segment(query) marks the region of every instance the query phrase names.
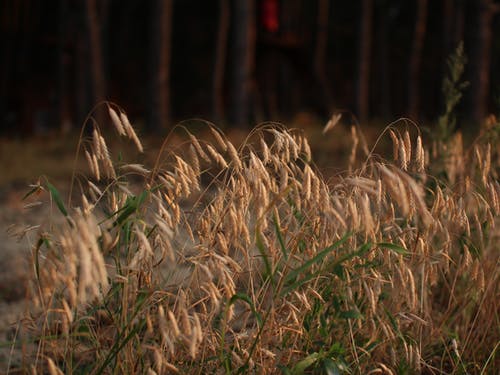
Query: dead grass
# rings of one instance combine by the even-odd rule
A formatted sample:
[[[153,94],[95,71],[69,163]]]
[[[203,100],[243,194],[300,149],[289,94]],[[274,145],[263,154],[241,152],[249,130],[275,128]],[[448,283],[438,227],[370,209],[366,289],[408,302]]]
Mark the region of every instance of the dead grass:
[[[97,125],[88,138],[81,139],[80,158],[88,161],[91,175],[76,174],[73,185],[80,198],[66,203],[52,184],[43,180],[32,192],[46,192],[67,223],[50,231],[41,230],[39,241],[32,251],[33,276],[32,293],[33,308],[24,321],[24,333],[15,345],[28,347],[29,340],[35,340],[35,350],[25,350],[24,369],[42,373],[280,373],[491,373],[498,367],[499,307],[498,218],[499,214],[498,147],[484,136],[470,152],[464,149],[458,134],[451,143],[436,145],[432,153],[423,146],[417,130],[402,123],[390,127],[394,150],[394,161],[385,161],[369,148],[358,127],[349,132],[353,145],[348,170],[327,180],[316,167],[305,135],[272,123],[255,128],[238,148],[213,126],[201,140],[182,127],[165,140],[153,164],[145,165],[124,160],[111,151]],[[120,108],[109,106],[118,133],[141,149],[141,144]],[[186,134],[179,143],[179,130]]]

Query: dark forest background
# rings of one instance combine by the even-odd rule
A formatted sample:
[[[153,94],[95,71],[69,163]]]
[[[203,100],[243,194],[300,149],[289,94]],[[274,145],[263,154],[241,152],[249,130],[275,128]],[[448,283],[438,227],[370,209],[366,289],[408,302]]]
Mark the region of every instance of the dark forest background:
[[[477,123],[499,107],[495,99],[500,93],[500,44],[499,3],[492,0],[364,0],[345,1],[325,0],[65,0],[0,0],[0,135],[28,135],[79,128],[96,103],[107,99],[121,105],[132,119],[151,131],[162,131],[184,118],[203,117],[220,125],[249,126],[268,120],[290,121],[299,113],[310,113],[323,122],[337,110],[347,111],[361,121],[389,121],[402,116],[423,122],[433,122],[443,110],[444,102],[441,89],[447,58],[462,40],[468,60],[465,78],[470,84],[460,108],[462,123]],[[103,113],[96,111],[97,120],[106,121]]]

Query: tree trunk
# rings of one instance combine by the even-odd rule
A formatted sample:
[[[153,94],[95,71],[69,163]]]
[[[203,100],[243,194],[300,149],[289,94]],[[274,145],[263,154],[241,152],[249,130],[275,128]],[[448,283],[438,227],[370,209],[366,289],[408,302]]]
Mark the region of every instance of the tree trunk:
[[[455,19],[453,33],[453,44],[450,53],[457,47],[459,43],[464,41],[465,14],[465,9],[464,11],[465,4],[465,0],[455,0],[456,2],[455,6],[454,19]]]
[[[97,10],[97,0],[87,0],[86,4],[88,28],[89,32],[90,56],[91,80],[92,84],[93,104],[96,104],[106,99],[106,92],[104,68],[102,51],[101,28],[99,16]],[[95,115],[97,122],[102,126],[104,125],[105,113],[104,108],[98,108],[98,109]]]
[[[375,65],[378,73],[374,85],[379,88],[380,95],[376,99],[378,103],[377,107],[379,112],[373,115],[381,115],[383,119],[388,119],[392,116],[391,107],[391,75],[389,74],[391,67],[391,61],[389,57],[388,38],[388,24],[390,20],[385,10],[383,10],[380,15],[380,20],[377,26],[376,39],[375,57],[377,61]]]
[[[473,119],[478,123],[482,122],[485,118],[487,114],[490,83],[491,51],[492,43],[492,22],[495,9],[494,4],[492,0],[480,0],[478,3],[478,10],[476,42],[476,48],[474,52],[472,66],[473,72],[472,89]]]
[[[170,119],[170,87],[171,55],[172,24],[173,6],[173,0],[156,0],[153,4],[152,8],[153,12],[152,17],[153,21],[152,50],[152,75],[151,82],[152,96],[150,114],[150,121],[149,125],[150,129],[156,132],[167,129]]]
[[[75,87],[74,100],[73,104],[75,108],[75,119],[77,126],[81,126],[88,113],[91,103],[90,105],[91,90],[89,82],[89,73],[87,63],[86,63],[89,59],[88,43],[86,34],[80,30],[78,30],[75,37],[76,40],[75,45],[75,66],[74,70],[75,78]]]
[[[415,24],[412,47],[410,59],[408,90],[408,114],[411,119],[418,121],[419,115],[419,96],[421,63],[423,46],[426,32],[427,10],[427,0],[417,0],[417,14]]]
[[[454,0],[443,0],[443,23],[443,60],[444,64],[443,75],[446,71],[446,60],[449,55],[452,51],[454,47],[454,31]]]
[[[67,50],[68,46],[68,26],[67,22],[69,17],[68,4],[66,0],[60,0],[59,5],[60,14],[59,19],[59,74],[58,107],[59,114],[58,118],[60,131],[64,134],[70,131],[73,126],[70,103],[71,103],[70,98],[71,95],[69,87],[71,56]]]
[[[372,38],[373,0],[362,0],[362,13],[360,26],[359,45],[359,51],[357,99],[357,114],[360,121],[363,122],[367,120],[369,116],[370,88],[370,70],[371,60]]]
[[[255,0],[240,0],[234,2],[234,14],[233,18],[234,26],[234,44],[233,75],[232,79],[233,93],[233,125],[246,126],[249,120],[250,110],[250,99],[252,88],[254,71],[255,57],[256,22],[255,17]]]
[[[216,43],[215,59],[214,63],[213,92],[213,114],[215,121],[219,122],[224,120],[224,83],[227,49],[227,43],[229,24],[230,13],[228,0],[219,0],[219,19]]]
[[[317,27],[314,64],[315,74],[322,93],[322,104],[323,110],[328,116],[331,109],[333,103],[331,91],[328,82],[325,63],[326,59],[328,40],[328,32],[329,16],[330,0],[318,0]]]

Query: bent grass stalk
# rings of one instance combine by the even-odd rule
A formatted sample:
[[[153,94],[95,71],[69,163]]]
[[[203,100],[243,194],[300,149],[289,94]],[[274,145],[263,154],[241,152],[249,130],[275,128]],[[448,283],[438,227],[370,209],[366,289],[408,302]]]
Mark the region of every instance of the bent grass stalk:
[[[445,166],[454,172],[454,185],[427,174],[424,165],[425,144],[419,133],[413,142],[407,129],[399,133],[393,124],[388,134],[395,145],[394,162],[370,156],[358,163],[354,144],[349,171],[327,183],[311,160],[310,146],[304,135],[273,123],[257,127],[238,148],[217,129],[210,127],[212,142],[198,138],[186,130],[185,142],[174,147],[166,139],[153,167],[115,162],[96,123],[96,145],[84,149],[93,176],[81,186],[83,207],[64,205],[57,188],[47,180],[43,185],[68,223],[39,239],[35,260],[31,296],[35,307],[25,319],[26,334],[39,342],[38,350],[28,355],[38,371],[84,373],[140,373],[185,372],[266,373],[354,372],[367,373],[410,371],[489,371],[496,361],[499,284],[480,284],[485,272],[498,272],[498,205],[489,198],[500,195],[498,181],[497,149],[481,142],[474,144],[480,154],[491,154],[489,170],[476,173],[476,163],[463,161],[476,156],[459,148]],[[141,152],[142,146],[122,109],[106,102],[119,136],[127,136]],[[459,360],[447,344],[453,339],[459,349]],[[352,130],[354,142],[362,136],[357,128]],[[105,167],[98,176],[94,159]]]

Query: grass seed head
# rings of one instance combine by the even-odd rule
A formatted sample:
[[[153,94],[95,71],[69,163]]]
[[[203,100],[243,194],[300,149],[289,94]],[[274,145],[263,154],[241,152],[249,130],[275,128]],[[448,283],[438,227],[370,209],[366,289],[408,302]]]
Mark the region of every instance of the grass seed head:
[[[411,160],[412,152],[412,148],[410,135],[407,129],[406,131],[405,129],[403,142],[405,151],[406,159],[409,162]]]
[[[108,105],[108,112],[113,124],[119,135],[121,135],[125,136],[126,134],[124,127],[120,118],[116,112],[112,107]]]
[[[228,151],[234,167],[237,170],[241,170],[243,166],[240,158],[237,151],[233,145],[230,141],[227,141],[226,143]]]
[[[425,153],[424,149],[422,145],[422,140],[420,134],[417,138],[417,140],[415,148],[415,159],[416,169],[418,173],[424,173],[425,171]]]
[[[218,130],[211,126],[209,128],[212,134],[216,140],[218,145],[224,153],[225,152],[227,151],[227,143],[219,132]]]
[[[191,141],[191,143],[196,150],[199,156],[208,163],[210,163],[210,160],[206,153],[204,151],[199,142],[199,141],[193,134],[189,133],[189,137]]]
[[[455,183],[444,183],[437,177],[426,179],[424,167],[433,171],[433,161],[428,166],[420,135],[412,151],[408,130],[399,136],[389,129],[396,151],[397,165],[370,156],[359,170],[354,167],[360,135],[354,126],[352,130],[351,170],[328,181],[313,167],[307,138],[280,128],[256,130],[255,137],[237,151],[233,144],[215,129],[211,129],[215,146],[193,137],[160,161],[154,176],[141,164],[126,164],[116,170],[117,180],[83,183],[82,207],[69,211],[67,223],[39,249],[39,281],[35,290],[39,308],[44,309],[40,351],[56,365],[64,364],[63,356],[43,339],[52,336],[57,344],[73,340],[68,348],[81,345],[74,329],[86,324],[92,339],[84,343],[95,356],[90,365],[100,366],[108,350],[116,349],[124,321],[133,331],[143,318],[145,327],[135,331],[131,340],[116,353],[123,370],[133,360],[145,364],[141,371],[170,372],[215,372],[225,366],[227,359],[259,370],[297,363],[312,353],[314,341],[345,347],[345,356],[352,372],[395,373],[401,358],[414,372],[433,359],[427,356],[445,337],[434,338],[432,327],[442,327],[446,318],[456,322],[456,336],[462,340],[470,335],[478,349],[469,343],[459,354],[470,362],[492,343],[491,318],[473,320],[462,312],[478,300],[488,312],[496,306],[490,282],[484,275],[494,275],[499,186],[496,181],[495,150],[479,143],[475,154],[468,156],[459,144],[449,147],[451,161],[440,166],[455,175]],[[84,154],[93,176],[109,178],[113,164],[102,136],[97,129]],[[341,310],[361,314],[362,318],[338,318],[330,314],[329,305]],[[127,136],[133,139],[131,127],[123,113],[116,114]],[[108,323],[92,309],[102,310],[103,305],[109,310]],[[443,305],[454,304],[448,315],[436,313]],[[148,192],[147,199],[139,202],[138,188]],[[358,342],[376,342],[374,347],[358,347]],[[150,176],[152,180],[132,178],[131,174]],[[491,163],[485,174],[476,167]],[[86,362],[75,354],[74,366]],[[209,160],[210,166],[203,165],[201,151]],[[480,256],[475,256],[471,244],[477,248]],[[331,249],[342,237],[345,242]],[[401,335],[416,341],[400,340]],[[373,363],[382,363],[374,371]],[[461,286],[467,277],[467,288]],[[470,327],[477,328],[472,336]]]

